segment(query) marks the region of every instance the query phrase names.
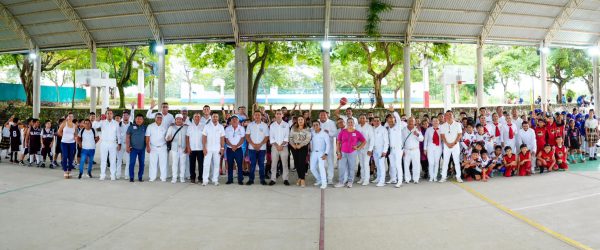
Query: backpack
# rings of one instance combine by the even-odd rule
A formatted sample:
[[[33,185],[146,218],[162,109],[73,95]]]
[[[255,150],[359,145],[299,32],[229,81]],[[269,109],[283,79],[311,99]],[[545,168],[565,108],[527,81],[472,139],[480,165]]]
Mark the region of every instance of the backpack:
[[[92,130],[94,138],[95,143],[96,143],[100,140],[99,139],[96,135],[96,133],[95,129],[92,128],[91,130]],[[81,129],[79,133],[79,136],[82,137],[83,133],[85,130],[86,129]]]

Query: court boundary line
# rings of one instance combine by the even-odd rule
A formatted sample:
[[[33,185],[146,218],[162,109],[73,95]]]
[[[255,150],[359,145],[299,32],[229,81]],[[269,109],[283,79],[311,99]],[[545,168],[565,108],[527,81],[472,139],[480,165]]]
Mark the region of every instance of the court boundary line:
[[[474,196],[488,203],[496,208],[525,223],[549,235],[570,245],[579,249],[594,249],[586,245],[557,232],[548,228],[541,224],[519,213],[512,210],[474,190],[474,189],[462,183],[452,182]]]
[[[321,189],[321,193],[320,212],[320,225],[319,244],[319,248],[320,250],[324,250],[325,248],[325,231],[324,233],[325,225],[325,219],[324,214],[325,210],[324,205],[325,190],[323,189]]]

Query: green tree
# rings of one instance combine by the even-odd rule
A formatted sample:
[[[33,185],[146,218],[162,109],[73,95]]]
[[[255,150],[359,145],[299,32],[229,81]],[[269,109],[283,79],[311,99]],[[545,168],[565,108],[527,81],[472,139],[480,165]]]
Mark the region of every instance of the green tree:
[[[332,66],[332,77],[335,84],[336,88],[351,88],[355,90],[360,99],[360,88],[365,87],[370,77],[366,72],[366,66],[358,62],[349,62],[345,65],[343,65],[339,62],[335,62]]]
[[[558,97],[562,96],[564,87],[567,83],[577,78],[586,76],[590,72],[586,69],[585,62],[589,60],[586,54],[583,50],[568,48],[559,48],[552,50],[549,57],[548,72],[549,81],[555,84],[558,89]]]

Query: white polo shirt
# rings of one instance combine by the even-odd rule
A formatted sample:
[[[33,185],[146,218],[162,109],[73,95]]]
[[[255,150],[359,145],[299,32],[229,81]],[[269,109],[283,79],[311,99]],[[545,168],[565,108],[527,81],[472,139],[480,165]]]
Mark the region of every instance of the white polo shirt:
[[[204,127],[203,136],[207,136],[206,141],[206,147],[207,151],[219,151],[221,148],[220,139],[225,136],[225,134],[223,126],[219,123],[215,124],[211,122],[210,122]]]
[[[201,121],[196,125],[194,121],[193,121],[188,124],[187,131],[187,136],[189,139],[189,144],[190,150],[194,151],[198,151],[203,150],[202,137],[202,133],[206,124]]]
[[[598,120],[597,120],[593,118],[590,118],[586,120],[584,126],[586,127],[584,128],[592,129],[596,129],[598,126]]]
[[[246,129],[246,135],[250,135],[250,138],[254,144],[261,143],[264,139],[264,138],[269,136],[269,129],[266,123],[262,122],[258,123],[254,122],[249,123]],[[266,150],[266,144],[263,144],[260,149],[261,150]],[[254,150],[254,148],[250,146],[249,147],[250,150]]]
[[[282,145],[286,144],[286,146],[289,139],[290,126],[287,122],[283,121],[282,120],[279,124],[276,120],[270,125],[269,132],[269,136],[270,144],[276,143],[278,145]]]
[[[447,123],[447,122],[441,125],[440,126],[440,138],[441,140],[441,135],[444,135],[446,139],[446,142],[449,143],[453,142],[457,139],[458,135],[458,134],[462,134],[462,128],[460,123],[454,121],[452,124]],[[457,144],[458,146],[458,142],[457,140]]]
[[[121,144],[120,128],[118,123],[113,119],[114,120],[108,121],[109,120],[94,121],[92,124],[92,128],[95,129],[101,129],[101,133],[100,137],[101,143],[113,143]]]
[[[225,130],[225,135],[226,139],[233,145],[227,145],[227,148],[231,148],[231,146],[236,145],[244,138],[246,133],[244,127],[240,125],[238,125],[238,127],[234,129],[232,125],[229,125]]]
[[[153,147],[165,147],[166,145],[165,134],[166,136],[167,129],[166,127],[160,126],[155,123],[151,123],[147,128],[146,133],[146,137],[149,137],[150,146]]]

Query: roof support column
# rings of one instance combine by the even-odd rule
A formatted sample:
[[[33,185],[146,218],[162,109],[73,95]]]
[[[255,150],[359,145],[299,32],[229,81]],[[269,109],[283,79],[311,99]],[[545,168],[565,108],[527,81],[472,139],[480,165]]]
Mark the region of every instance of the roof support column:
[[[97,96],[97,87],[90,87],[90,112],[96,112]],[[95,46],[94,46],[90,52],[90,59],[91,69],[97,69],[97,54]]]
[[[247,49],[241,45],[237,45],[235,49],[235,104],[237,107],[244,106],[248,106],[248,58]]]
[[[41,103],[41,86],[40,82],[41,76],[41,55],[38,48],[37,48],[32,52],[34,56],[35,55],[33,59],[33,117],[35,118],[39,118]]]
[[[411,54],[410,43],[406,43],[404,47],[403,48],[403,65],[404,87],[404,114],[408,117],[412,116],[411,115],[411,86],[410,71],[411,73],[410,66],[410,62]]]
[[[599,109],[600,111],[600,85],[599,76],[598,59],[598,55],[593,55],[592,58],[593,72],[592,70],[593,80],[593,87],[594,105],[594,109],[597,114]]]
[[[165,49],[160,49],[157,51],[158,59],[158,99],[159,105],[163,105],[161,104],[165,102]],[[159,46],[163,46],[162,44]]]
[[[322,46],[323,80],[323,110],[330,112],[331,100],[331,84],[330,61],[330,48],[327,46]]]
[[[545,45],[543,42],[540,51],[540,70],[541,92],[541,96],[542,100],[541,104],[541,108],[543,111],[547,111],[548,90],[547,75],[547,54],[548,52],[546,48],[545,50]]]
[[[477,83],[476,90],[477,104],[477,108],[481,108],[484,104],[484,88],[483,67],[483,44],[479,42],[476,53],[477,55]]]
[[[424,108],[429,108],[430,104],[430,96],[429,92],[430,88],[429,71],[429,66],[431,62],[430,57],[429,59],[426,55],[423,61],[422,68],[423,80],[423,84],[424,88],[423,95]]]

